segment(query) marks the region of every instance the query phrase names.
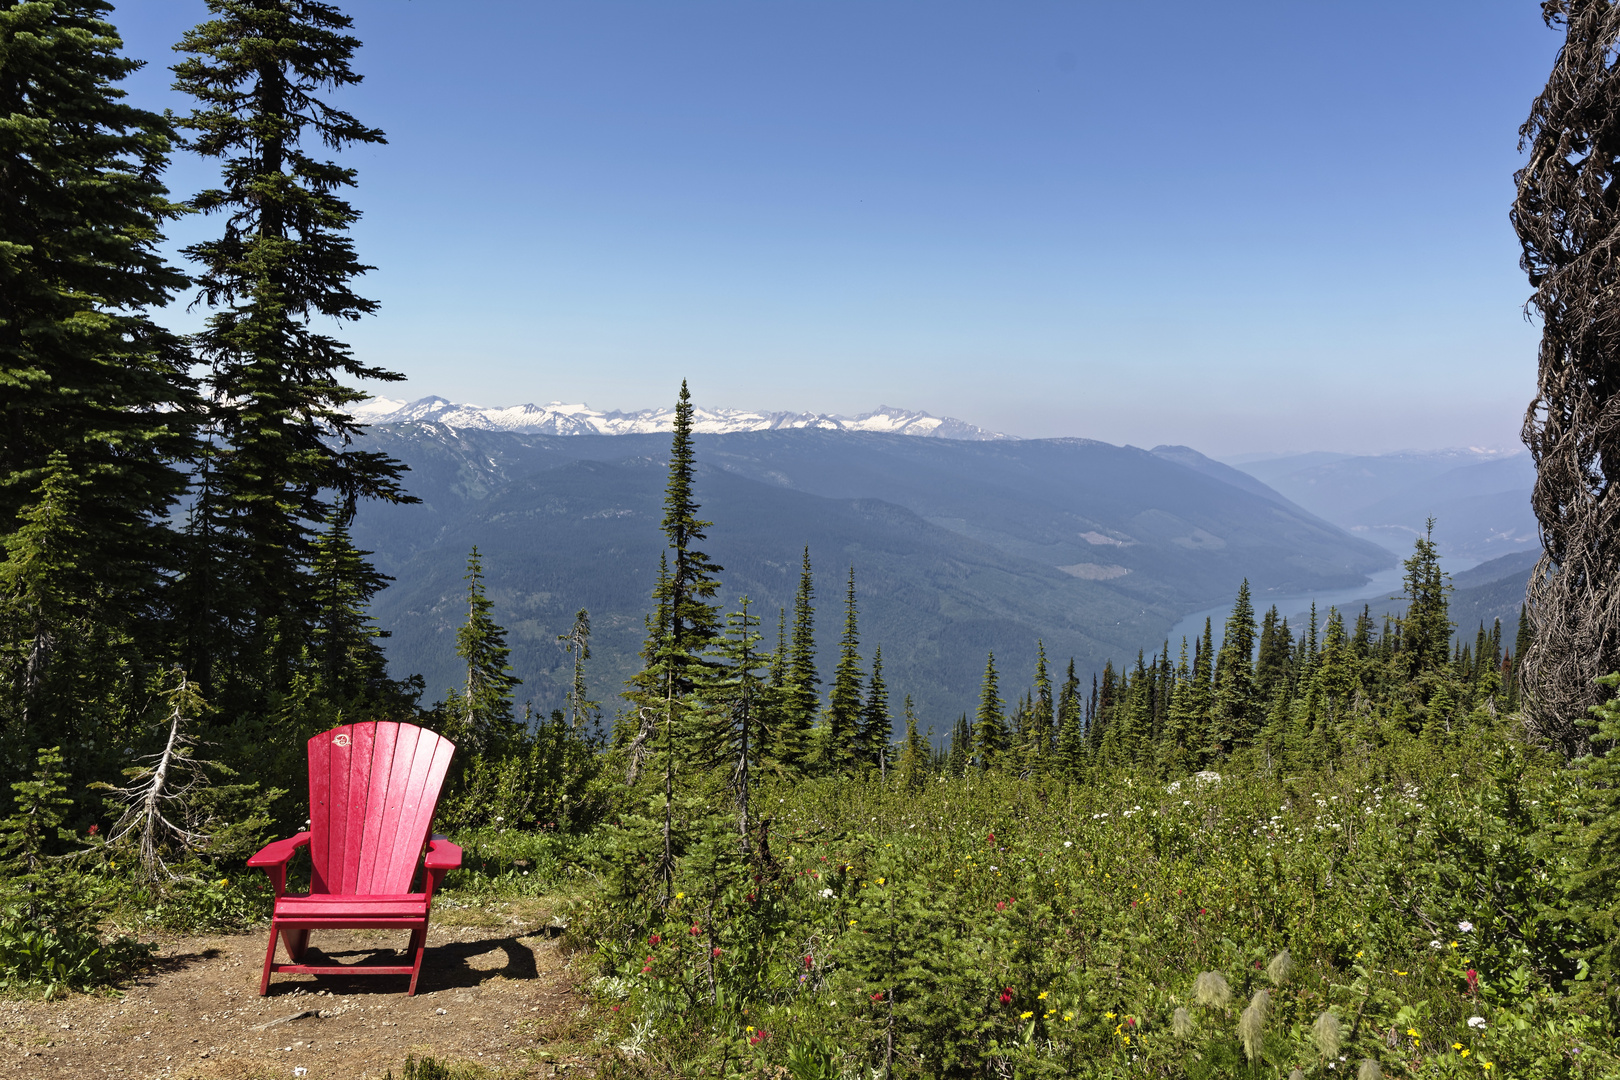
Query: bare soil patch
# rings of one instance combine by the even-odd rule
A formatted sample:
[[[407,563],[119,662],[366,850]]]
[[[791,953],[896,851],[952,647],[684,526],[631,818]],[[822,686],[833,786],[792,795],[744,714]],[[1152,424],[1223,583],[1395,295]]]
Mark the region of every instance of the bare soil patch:
[[[233,935],[159,937],[160,950],[153,967],[131,982],[122,997],[81,995],[51,1002],[0,1001],[0,1078],[112,1077],[241,1080],[359,1080],[400,1074],[406,1054],[479,1064],[502,1076],[590,1075],[592,1062],[582,1043],[583,999],[549,916],[541,910],[486,910],[447,914],[471,925],[445,925],[436,912],[417,995],[405,996],[409,976],[274,976],[267,997],[257,993],[269,928]],[[337,962],[395,963],[409,936],[404,931],[315,931],[310,948]]]

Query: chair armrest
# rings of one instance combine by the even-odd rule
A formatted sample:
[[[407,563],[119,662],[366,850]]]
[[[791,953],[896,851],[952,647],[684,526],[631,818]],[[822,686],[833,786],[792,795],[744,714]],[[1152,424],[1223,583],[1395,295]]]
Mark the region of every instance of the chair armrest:
[[[278,865],[284,866],[292,857],[298,849],[310,843],[312,835],[305,830],[291,837],[271,842],[248,860],[247,867],[268,867]]]
[[[424,860],[425,878],[425,893],[430,903],[435,890],[442,885],[443,881],[449,870],[458,868],[462,861],[462,849],[441,835],[434,835],[429,840],[427,853]]]
[[[288,838],[275,841],[267,845],[248,860],[248,867],[257,867],[265,870],[271,881],[277,898],[284,896],[287,864],[298,849],[310,843],[311,834],[305,831]]]
[[[461,848],[442,836],[435,836],[430,839],[424,865],[430,871],[438,871],[443,872],[457,868],[461,865],[463,854]]]

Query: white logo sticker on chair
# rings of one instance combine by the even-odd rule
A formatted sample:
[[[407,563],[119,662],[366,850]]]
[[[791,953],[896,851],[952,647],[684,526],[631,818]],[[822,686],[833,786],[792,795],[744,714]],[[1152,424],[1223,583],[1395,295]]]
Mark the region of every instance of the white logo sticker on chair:
[[[336,735],[333,739],[333,744],[337,746],[349,746],[351,742],[350,736],[345,733]]]

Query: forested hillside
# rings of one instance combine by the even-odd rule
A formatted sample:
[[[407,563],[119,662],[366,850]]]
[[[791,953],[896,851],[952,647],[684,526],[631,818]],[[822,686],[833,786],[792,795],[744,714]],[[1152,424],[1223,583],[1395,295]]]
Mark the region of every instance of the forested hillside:
[[[1389,557],[1293,507],[1249,478],[1185,450],[1181,458],[1082,440],[967,443],[900,436],[808,430],[693,437],[698,450],[696,482],[718,522],[709,547],[726,572],[721,595],[728,604],[747,594],[768,623],[791,604],[808,544],[819,598],[818,648],[829,677],[844,573],[855,566],[865,641],[883,645],[891,675],[939,732],[972,702],[978,664],[987,650],[1026,670],[1034,663],[1036,641],[1089,674],[1163,641],[1179,614],[1227,601],[1246,575],[1257,595],[1357,584]],[[593,611],[598,677],[614,686],[633,675],[645,601],[659,558],[655,530],[666,436],[551,437],[413,424],[373,427],[363,443],[407,463],[420,506],[363,508],[355,525],[356,542],[399,582],[376,598],[375,616],[392,634],[390,656],[395,672],[422,672],[435,689],[455,676],[450,640],[458,621],[460,559],[475,543],[483,554],[490,594],[511,634],[514,669],[542,710],[559,704],[567,678],[554,638],[581,605]]]

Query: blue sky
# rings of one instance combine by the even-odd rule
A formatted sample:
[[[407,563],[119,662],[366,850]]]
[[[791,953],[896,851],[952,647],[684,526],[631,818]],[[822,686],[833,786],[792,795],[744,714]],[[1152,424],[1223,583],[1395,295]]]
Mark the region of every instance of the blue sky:
[[[1181,442],[1217,455],[1274,450],[1513,445],[1533,385],[1537,329],[1521,313],[1527,290],[1507,216],[1520,124],[1559,46],[1528,0],[1183,3],[715,2],[650,3],[351,0],[364,83],[335,99],[391,140],[344,156],[360,170],[358,242],[381,313],[342,332],[363,358],[406,373],[389,396],[439,395],[486,405],[565,400],[624,410],[668,403],[685,377],[701,405],[857,413],[884,403],[951,415],[1027,437],[1083,436],[1144,445]],[[201,0],[124,0],[115,16],[130,53],[152,63],[127,85],[138,103],[184,110],[188,101],[168,90],[171,43],[207,13]],[[206,164],[179,155],[169,177],[181,196],[211,182]],[[196,218],[171,230],[177,242],[210,234],[216,223]]]

